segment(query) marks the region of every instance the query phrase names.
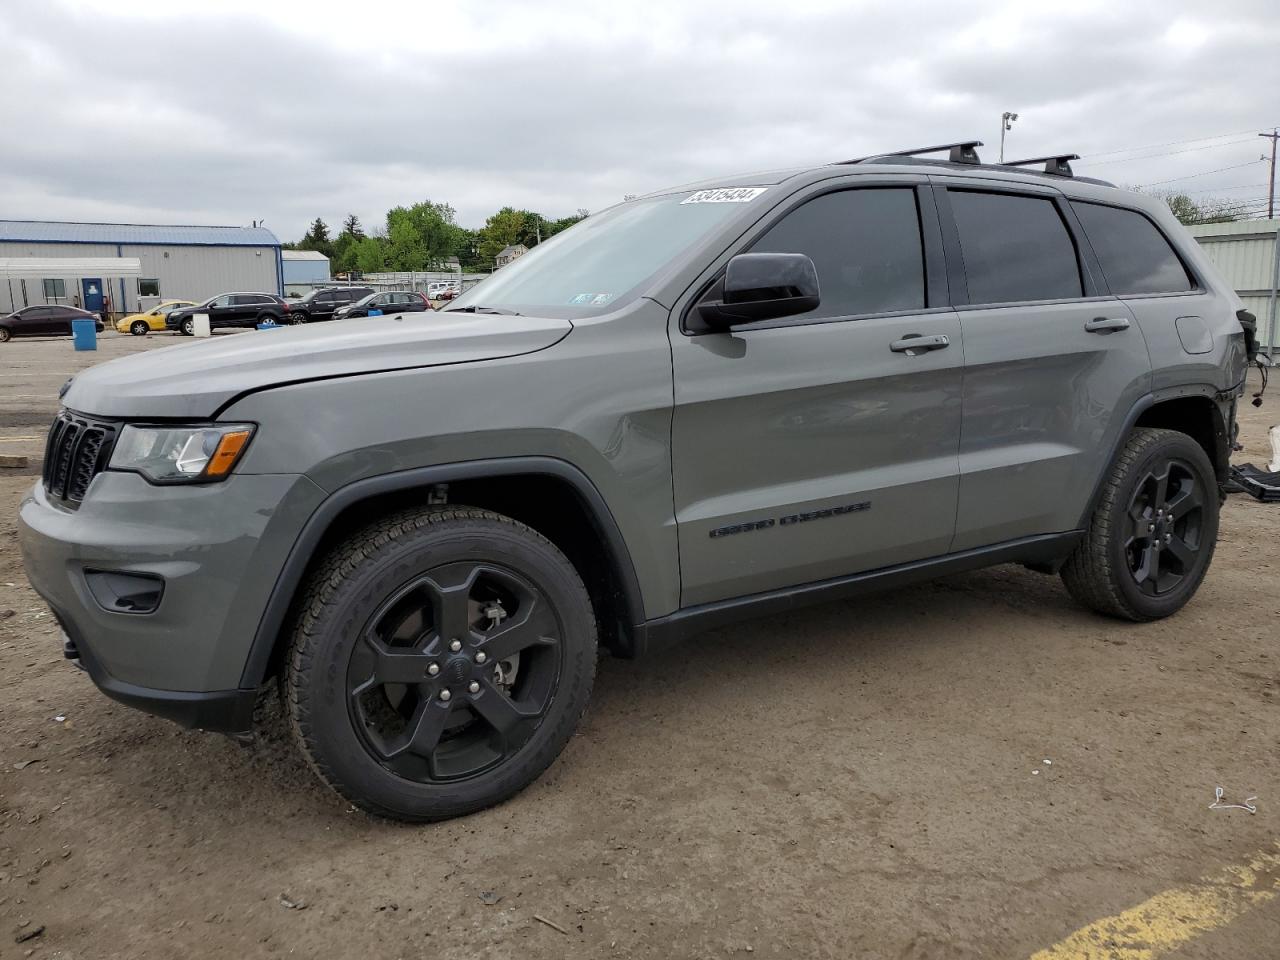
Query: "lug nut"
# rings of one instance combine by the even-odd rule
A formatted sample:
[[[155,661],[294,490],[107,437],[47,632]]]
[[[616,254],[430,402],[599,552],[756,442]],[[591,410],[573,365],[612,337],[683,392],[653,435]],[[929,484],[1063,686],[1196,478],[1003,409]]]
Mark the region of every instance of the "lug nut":
[[[456,652],[460,651],[462,645],[460,640],[455,639],[450,642],[449,647],[450,651]]]
[[[439,697],[440,701],[449,701],[451,698],[451,692],[447,689],[445,689],[440,692]]]
[[[480,692],[480,685],[478,681],[472,681],[468,688],[470,692],[474,694]]]
[[[479,651],[475,656],[475,661],[477,664],[481,664],[486,663],[487,657],[484,651]]]
[[[426,669],[427,676],[435,676],[439,674],[440,668],[437,663],[431,662]]]

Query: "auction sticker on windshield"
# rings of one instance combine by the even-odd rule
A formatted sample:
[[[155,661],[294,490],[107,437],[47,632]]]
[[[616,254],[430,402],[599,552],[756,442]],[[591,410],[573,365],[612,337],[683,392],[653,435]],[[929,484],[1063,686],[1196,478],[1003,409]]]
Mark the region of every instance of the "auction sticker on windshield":
[[[721,188],[696,191],[682,201],[681,204],[700,203],[743,203],[751,201],[766,191],[766,187],[743,187],[739,188]]]

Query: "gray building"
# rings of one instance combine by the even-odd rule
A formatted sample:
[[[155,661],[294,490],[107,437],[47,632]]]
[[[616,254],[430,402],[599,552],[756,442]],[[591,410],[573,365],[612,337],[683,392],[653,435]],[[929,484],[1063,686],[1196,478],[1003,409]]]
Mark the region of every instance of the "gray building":
[[[282,250],[283,282],[287,291],[292,292],[295,285],[299,288],[298,292],[304,293],[315,285],[327,283],[330,279],[330,259],[319,251],[305,250]]]
[[[1259,219],[1189,226],[1188,230],[1197,240],[1248,309],[1258,318],[1260,339],[1268,347],[1273,361],[1277,356],[1276,348],[1280,346],[1280,307],[1277,302],[1277,287],[1280,283],[1280,219]]]
[[[250,291],[283,294],[284,286],[280,242],[270,230],[259,227],[183,226],[0,220],[0,314],[32,304],[57,303],[81,306],[97,313],[107,299],[111,313],[137,312],[163,300],[181,299],[200,301],[227,291]]]

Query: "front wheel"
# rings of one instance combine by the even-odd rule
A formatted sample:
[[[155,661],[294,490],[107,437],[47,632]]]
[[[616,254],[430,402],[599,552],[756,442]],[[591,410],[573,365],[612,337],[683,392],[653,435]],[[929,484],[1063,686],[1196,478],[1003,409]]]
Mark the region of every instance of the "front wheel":
[[[290,322],[294,325],[306,324],[309,320],[309,315],[305,312],[295,311],[290,312],[288,316]]]
[[[194,336],[194,322],[192,318],[186,318],[181,321],[180,328],[182,335],[187,336]]]
[[[149,325],[144,321],[135,321],[130,326],[130,333],[135,336],[145,336],[149,331]]]
[[[1174,614],[1192,598],[1206,574],[1215,549],[1219,518],[1219,501],[1215,471],[1203,448],[1186,434],[1166,429],[1140,428],[1133,431],[1104,482],[1103,493],[1082,540],[1062,570],[1062,578],[1075,600],[1103,614],[1134,621],[1150,621]]]
[[[11,339],[11,333],[9,329],[5,327],[0,327],[0,343],[6,342]]]
[[[596,627],[591,604],[578,572],[552,543],[525,525],[486,510],[451,506],[396,513],[354,535],[323,564],[310,584],[291,643],[285,682],[286,700],[296,740],[323,780],[347,799],[371,813],[408,821],[438,820],[478,811],[510,797],[538,777],[563,749],[587,706],[596,664]]]

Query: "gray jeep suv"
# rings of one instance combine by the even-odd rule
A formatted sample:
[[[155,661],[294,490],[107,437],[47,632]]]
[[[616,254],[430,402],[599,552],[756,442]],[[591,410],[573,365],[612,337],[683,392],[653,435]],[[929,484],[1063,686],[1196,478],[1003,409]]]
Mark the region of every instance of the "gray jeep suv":
[[[100,364],[71,381],[49,436],[43,476],[20,506],[20,535],[28,576],[64,628],[66,651],[107,695],[188,725],[238,734],[252,728],[258,693],[278,681],[296,742],[326,783],[371,813],[427,821],[472,812],[511,796],[539,775],[566,744],[588,703],[599,645],[636,658],[687,635],[743,618],[986,565],[1014,562],[1061,576],[1073,597],[1101,613],[1138,622],[1172,615],[1192,597],[1209,567],[1250,345],[1235,296],[1162,203],[1070,174],[1069,157],[1046,158],[1044,169],[980,163],[971,142],[938,161],[907,154],[725,179],[654,193],[589,217],[469,291],[427,323],[399,316],[188,344]]]

